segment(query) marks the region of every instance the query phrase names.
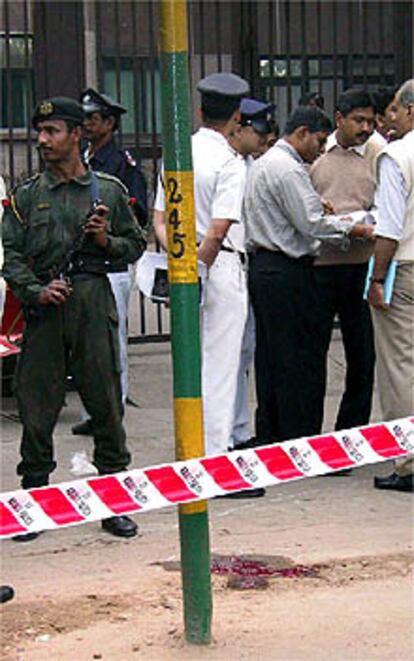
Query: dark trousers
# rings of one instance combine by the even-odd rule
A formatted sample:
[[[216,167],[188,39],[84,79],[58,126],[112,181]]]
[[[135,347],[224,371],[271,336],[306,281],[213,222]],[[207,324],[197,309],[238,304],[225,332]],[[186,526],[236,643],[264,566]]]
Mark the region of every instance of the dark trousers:
[[[28,314],[22,351],[16,371],[15,385],[19,413],[24,427],[21,445],[21,461],[18,467],[18,474],[23,475],[23,487],[38,486],[48,483],[48,476],[55,468],[52,434],[64,401],[66,375],[69,369],[74,378],[84,406],[93,420],[95,448],[94,453],[94,462],[100,473],[111,473],[125,469],[131,459],[126,444],[126,435],[122,424],[123,410],[120,383],[117,316],[115,304],[107,277],[103,275],[74,283],[74,292],[63,306],[39,307],[39,314]]]
[[[315,266],[315,272],[318,295],[318,309],[320,332],[320,340],[324,354],[325,375],[320,393],[320,399],[322,406],[325,397],[326,383],[326,363],[333,327],[334,318],[338,314],[346,361],[345,389],[340,405],[335,426],[336,430],[367,424],[370,418],[373,388],[375,356],[372,323],[368,304],[363,299],[367,268],[366,264],[347,265]]]
[[[255,362],[258,409],[256,419],[256,437],[263,442],[280,441],[319,433],[323,422],[319,394],[324,381],[323,358],[318,336],[318,318],[316,312],[316,289],[313,262],[311,258],[292,259],[279,252],[260,250],[250,259],[249,276],[249,291],[256,321],[256,336],[257,346]]]

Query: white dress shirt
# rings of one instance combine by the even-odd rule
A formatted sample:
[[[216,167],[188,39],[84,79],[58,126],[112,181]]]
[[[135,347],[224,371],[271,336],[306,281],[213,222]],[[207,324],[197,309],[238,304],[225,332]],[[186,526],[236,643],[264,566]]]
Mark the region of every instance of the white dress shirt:
[[[377,203],[379,211],[378,216],[378,222],[375,229],[375,234],[382,237],[400,241],[403,234],[404,224],[408,195],[407,185],[398,164],[386,154],[381,157],[379,165],[379,185],[377,195]]]

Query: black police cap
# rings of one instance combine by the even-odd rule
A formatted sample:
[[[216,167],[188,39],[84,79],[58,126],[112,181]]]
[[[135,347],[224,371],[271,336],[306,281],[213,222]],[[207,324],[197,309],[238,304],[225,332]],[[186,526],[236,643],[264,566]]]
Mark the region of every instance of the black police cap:
[[[240,105],[241,119],[241,124],[244,126],[252,126],[254,130],[260,133],[269,133],[271,129],[269,122],[276,107],[273,103],[266,103],[250,98],[243,98]]]
[[[98,92],[91,88],[89,88],[83,92],[80,98],[80,101],[83,107],[85,114],[90,114],[94,112],[98,112],[105,115],[112,115],[118,117],[127,112],[127,109],[108,95]]]
[[[75,99],[67,97],[54,97],[47,99],[45,99],[36,106],[32,116],[32,124],[35,129],[39,122],[49,120],[62,120],[69,121],[77,125],[83,125],[85,115],[81,104]]]

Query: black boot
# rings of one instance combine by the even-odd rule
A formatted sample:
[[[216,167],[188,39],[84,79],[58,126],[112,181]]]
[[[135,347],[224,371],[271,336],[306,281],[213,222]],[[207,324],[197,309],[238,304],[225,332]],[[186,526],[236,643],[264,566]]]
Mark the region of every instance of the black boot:
[[[21,485],[23,489],[27,489],[36,488],[48,485],[49,481],[49,475],[39,475],[37,476],[23,476]],[[32,541],[39,536],[40,532],[29,532],[16,535],[12,537],[13,541],[21,543]]]

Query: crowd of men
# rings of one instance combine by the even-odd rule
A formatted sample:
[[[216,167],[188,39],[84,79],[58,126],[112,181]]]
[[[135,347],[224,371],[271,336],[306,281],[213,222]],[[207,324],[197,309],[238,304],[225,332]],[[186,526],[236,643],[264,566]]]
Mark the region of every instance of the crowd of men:
[[[346,380],[335,426],[336,430],[367,424],[370,418],[376,353],[380,398],[385,420],[414,414],[414,80],[409,80],[397,90],[381,89],[375,96],[356,88],[339,95],[333,125],[319,96],[306,98],[290,115],[279,140],[273,105],[249,97],[249,82],[234,74],[216,73],[199,81],[202,125],[192,138],[196,227],[198,258],[208,267],[201,314],[202,343],[202,385],[206,453],[211,454],[321,433],[323,419],[328,351],[335,317],[339,322],[346,358]],[[94,435],[94,463],[101,475],[126,469],[130,460],[122,418],[127,395],[127,314],[131,284],[131,265],[142,255],[147,215],[145,180],[131,155],[118,149],[113,137],[125,108],[105,95],[88,88],[79,101],[62,97],[43,100],[34,110],[33,121],[45,170],[19,185],[8,196],[3,224],[4,277],[23,305],[26,321],[24,340],[15,380],[17,401],[23,428],[19,469],[24,489],[46,485],[55,466],[52,435],[64,400],[66,373],[72,373],[85,410],[84,420],[73,432]],[[375,480],[376,488],[413,491],[413,459],[397,461],[393,475]],[[154,230],[162,246],[168,250],[162,173],[154,205]],[[246,382],[253,357],[255,362],[257,405],[254,436],[250,433]],[[114,535],[136,536],[137,525],[125,515],[103,520],[103,528]],[[391,261],[396,275],[390,302],[385,296]],[[264,489],[248,489],[236,497],[263,497]],[[367,287],[367,262],[373,254],[372,273]],[[37,533],[17,537],[23,542],[34,538]]]

